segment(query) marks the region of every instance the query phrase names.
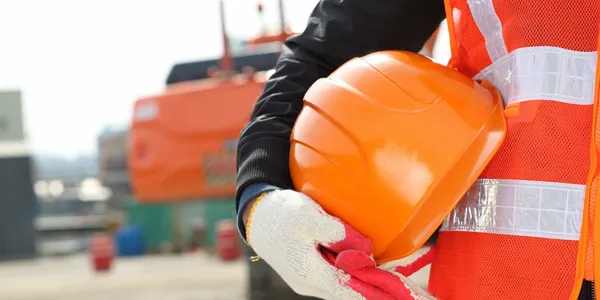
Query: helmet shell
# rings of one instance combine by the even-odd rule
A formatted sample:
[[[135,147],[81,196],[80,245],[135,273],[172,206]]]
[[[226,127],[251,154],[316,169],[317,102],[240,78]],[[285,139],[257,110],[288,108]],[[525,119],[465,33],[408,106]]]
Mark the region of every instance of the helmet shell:
[[[506,135],[506,126],[501,97],[497,90],[485,82],[477,82],[453,69],[436,63],[421,55],[398,51],[383,51],[350,60],[327,78],[319,79],[305,94],[304,106],[296,122],[291,137],[290,170],[295,189],[313,198],[329,213],[341,219],[372,240],[374,256],[378,264],[406,257],[422,246],[471,186],[500,147]]]

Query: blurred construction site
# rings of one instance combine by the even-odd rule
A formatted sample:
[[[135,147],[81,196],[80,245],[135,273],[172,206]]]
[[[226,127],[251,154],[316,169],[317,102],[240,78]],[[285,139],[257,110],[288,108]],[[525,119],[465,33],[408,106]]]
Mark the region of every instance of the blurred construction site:
[[[0,8],[7,15],[0,20],[0,35],[3,39],[0,55],[0,299],[71,299],[157,299],[172,300],[195,299],[293,299],[293,295],[280,278],[262,261],[250,262],[252,252],[239,237],[235,221],[235,167],[237,138],[279,55],[282,43],[288,36],[302,31],[316,0],[258,1],[237,0],[133,1],[2,1]],[[443,24],[422,53],[443,61],[448,59],[447,33]],[[412,276],[419,284],[426,285],[428,273],[426,269]]]

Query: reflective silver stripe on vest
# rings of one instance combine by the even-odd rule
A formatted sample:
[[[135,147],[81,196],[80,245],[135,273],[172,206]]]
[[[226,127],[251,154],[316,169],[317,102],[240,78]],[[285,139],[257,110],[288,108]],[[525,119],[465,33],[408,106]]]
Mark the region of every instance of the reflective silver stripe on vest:
[[[547,100],[579,105],[593,105],[594,83],[597,55],[597,51],[583,52],[554,47],[543,46],[520,48],[509,52],[504,41],[502,24],[495,10],[493,0],[467,0],[473,18],[485,41],[486,49],[491,60],[492,64],[475,76],[476,79],[485,79],[497,88],[502,95],[505,105],[532,100]]]
[[[441,227],[441,231],[459,231],[489,233],[546,238],[568,240],[579,240],[585,192],[585,185],[533,181],[513,180],[479,179],[445,220]]]
[[[495,61],[477,75],[475,79],[484,79],[496,87],[502,95],[505,105],[532,100],[548,100],[578,105],[592,105],[593,101],[597,52],[580,52],[554,47],[530,47],[518,49]]]
[[[477,26],[484,37],[487,51],[492,61],[495,61],[508,54],[506,46],[504,41],[501,22],[497,14],[496,14],[492,0],[468,0],[467,3]]]

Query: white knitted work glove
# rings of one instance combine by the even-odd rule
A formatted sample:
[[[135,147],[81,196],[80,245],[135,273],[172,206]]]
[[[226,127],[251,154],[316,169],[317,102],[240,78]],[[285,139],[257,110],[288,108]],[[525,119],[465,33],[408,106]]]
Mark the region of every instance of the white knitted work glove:
[[[267,193],[257,199],[251,208],[247,226],[247,236],[248,242],[258,255],[272,267],[296,293],[328,300],[354,300],[435,299],[424,290],[412,283],[403,275],[395,271],[403,269],[397,264],[386,264],[386,269],[378,268],[372,257],[372,248],[371,241],[340,220],[327,214],[314,200],[303,194],[290,190],[281,190]]]

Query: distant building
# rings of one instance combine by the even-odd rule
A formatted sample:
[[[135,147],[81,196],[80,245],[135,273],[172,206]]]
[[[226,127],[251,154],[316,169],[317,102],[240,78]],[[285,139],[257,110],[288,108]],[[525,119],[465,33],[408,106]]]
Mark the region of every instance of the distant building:
[[[127,195],[131,192],[128,168],[127,156],[128,130],[124,128],[107,128],[102,132],[98,138],[98,178],[102,184],[112,190],[115,196],[122,195]]]
[[[88,155],[68,158],[54,155],[42,154],[36,154],[34,157],[34,177],[37,181],[41,180],[45,181],[56,180],[60,180],[68,184],[70,183],[77,184],[85,178],[96,177],[98,172],[97,159],[96,155]]]
[[[30,151],[27,146],[27,141],[22,114],[22,95],[20,90],[0,90],[0,246],[0,261],[5,260],[32,258],[36,256],[36,246],[35,242],[36,234],[33,224],[38,208],[35,202],[32,186],[32,168]]]

